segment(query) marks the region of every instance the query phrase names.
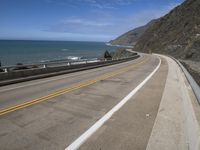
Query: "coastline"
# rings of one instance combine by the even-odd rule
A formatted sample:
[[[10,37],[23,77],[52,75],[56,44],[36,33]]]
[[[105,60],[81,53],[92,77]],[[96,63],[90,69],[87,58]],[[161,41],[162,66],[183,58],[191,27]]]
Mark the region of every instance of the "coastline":
[[[106,45],[106,42],[88,42],[80,41],[82,42],[76,41],[46,41],[20,40],[0,40],[0,59],[2,66],[5,66],[16,65],[17,63],[28,64],[36,63],[62,61],[68,60],[71,61],[83,59],[96,59],[101,58],[106,50],[110,51],[114,51],[118,48],[117,47],[111,46]]]

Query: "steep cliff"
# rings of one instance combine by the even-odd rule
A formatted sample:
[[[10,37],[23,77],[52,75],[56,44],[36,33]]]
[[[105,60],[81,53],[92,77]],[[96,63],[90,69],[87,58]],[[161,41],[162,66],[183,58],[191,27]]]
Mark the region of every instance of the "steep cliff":
[[[200,0],[187,0],[179,6],[174,9],[168,14],[156,21],[153,25],[149,27],[139,39],[136,45],[135,46],[134,50],[143,52],[147,52],[149,51],[166,54],[171,55],[177,58],[194,60],[196,61],[200,60]]]
[[[135,44],[138,40],[148,28],[149,27],[154,24],[154,22],[157,20],[153,20],[151,21],[147,24],[143,26],[136,28],[125,33],[114,40],[110,41],[111,44],[116,45],[135,45]]]

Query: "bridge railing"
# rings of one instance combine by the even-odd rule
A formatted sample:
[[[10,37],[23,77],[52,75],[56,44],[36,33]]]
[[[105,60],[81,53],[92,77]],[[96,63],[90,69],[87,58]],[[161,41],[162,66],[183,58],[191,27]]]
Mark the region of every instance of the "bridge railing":
[[[84,64],[96,62],[105,61],[107,60],[93,59],[82,59],[80,60],[74,60],[76,61],[70,60],[64,60],[52,62],[37,63],[31,64],[22,64],[20,63],[16,65],[4,66],[0,67],[1,72],[0,73],[4,73],[3,72],[7,73],[7,72],[23,70],[32,69],[44,68],[53,67],[64,66],[68,65],[69,66],[71,65]]]
[[[110,62],[118,60],[121,60],[133,58],[137,55],[135,55],[130,57],[126,57],[115,59],[88,59],[72,60],[65,60],[50,62],[39,63],[29,64],[20,64],[20,63],[16,65],[4,66],[0,67],[0,74],[3,73],[11,72],[16,71],[23,70],[34,69],[43,68],[56,67],[67,66],[76,65],[92,63],[101,62]]]
[[[100,67],[119,63],[134,59],[135,59],[140,56],[138,55],[134,55],[134,56],[117,59],[108,60],[104,59],[92,59],[73,61],[63,61],[53,62],[43,63],[33,64],[23,65],[21,64],[17,65],[0,67],[1,72],[0,73],[0,86],[3,85],[9,84],[11,79],[13,84],[14,83],[21,81],[26,81],[34,79],[38,79],[40,78],[54,76],[77,71],[82,70],[90,69]]]

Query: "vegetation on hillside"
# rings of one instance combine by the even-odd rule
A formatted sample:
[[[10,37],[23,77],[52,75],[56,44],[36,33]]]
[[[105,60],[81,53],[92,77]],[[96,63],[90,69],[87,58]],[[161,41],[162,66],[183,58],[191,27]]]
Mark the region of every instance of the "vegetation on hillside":
[[[199,39],[200,29],[200,1],[198,0],[186,0],[184,3],[174,9],[168,14],[156,21],[153,25],[148,28],[138,41],[134,49],[138,51],[147,52],[149,51],[149,49],[153,51],[154,52],[172,55],[173,56],[177,58],[197,60],[199,60],[199,47],[200,43]]]

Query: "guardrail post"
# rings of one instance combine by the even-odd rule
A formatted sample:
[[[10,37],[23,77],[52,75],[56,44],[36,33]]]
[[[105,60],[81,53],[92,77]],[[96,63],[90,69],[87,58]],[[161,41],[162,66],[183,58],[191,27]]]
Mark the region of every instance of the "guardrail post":
[[[47,68],[47,65],[45,64],[44,63],[43,68]]]
[[[4,72],[6,72],[7,74],[8,70],[7,67],[6,69],[5,67]]]

